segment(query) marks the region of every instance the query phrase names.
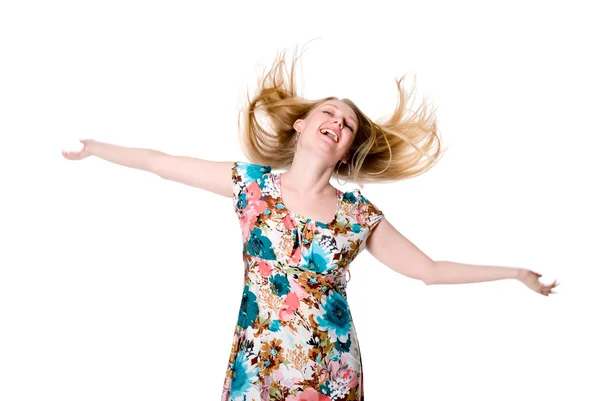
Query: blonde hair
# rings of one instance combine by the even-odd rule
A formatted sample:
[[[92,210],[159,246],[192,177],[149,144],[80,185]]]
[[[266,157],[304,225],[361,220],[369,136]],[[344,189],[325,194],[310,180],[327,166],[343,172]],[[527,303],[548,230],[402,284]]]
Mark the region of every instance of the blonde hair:
[[[314,100],[305,99],[297,94],[295,75],[296,64],[300,56],[294,56],[289,73],[286,67],[285,50],[278,54],[270,70],[259,77],[257,94],[252,98],[246,93],[246,102],[239,115],[238,124],[242,150],[251,162],[270,166],[274,169],[286,168],[291,165],[296,149],[296,132],[293,125],[298,118],[303,119],[316,107],[328,100],[334,99],[343,101],[353,109],[358,119],[355,137],[349,150],[350,157],[347,164],[338,163],[337,178],[344,177],[362,187],[362,183],[375,182],[388,182],[419,175],[430,169],[442,157],[441,140],[437,131],[435,117],[423,103],[415,113],[408,114],[406,104],[412,93],[407,96],[402,86],[403,77],[395,80],[399,94],[398,104],[391,116],[384,120],[374,122],[361,111],[355,103],[348,99],[339,99],[333,96]],[[265,127],[259,123],[257,116],[259,112],[265,113],[271,127]]]

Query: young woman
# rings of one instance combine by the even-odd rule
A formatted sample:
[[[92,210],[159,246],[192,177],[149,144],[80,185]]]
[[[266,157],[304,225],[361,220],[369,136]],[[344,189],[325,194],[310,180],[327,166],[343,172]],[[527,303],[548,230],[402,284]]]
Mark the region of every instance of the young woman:
[[[540,274],[525,269],[469,265],[431,259],[395,229],[380,210],[357,189],[344,192],[330,184],[331,176],[344,177],[356,183],[394,181],[421,174],[431,168],[442,156],[434,117],[423,108],[419,114],[407,115],[405,108],[407,98],[398,79],[399,102],[393,114],[384,122],[374,123],[351,100],[332,97],[309,101],[297,95],[294,80],[295,57],[287,74],[284,51],[276,60],[270,71],[261,78],[257,94],[248,100],[239,120],[243,147],[251,162],[218,162],[165,154],[155,150],[124,147],[83,139],[83,150],[76,152],[63,152],[65,159],[80,160],[91,155],[125,166],[149,171],[161,177],[231,197],[243,233],[244,288],[222,394],[222,401],[282,400],[301,401],[364,400],[363,376],[360,350],[345,292],[350,263],[366,248],[377,260],[401,274],[431,284],[469,283],[515,278],[534,291],[547,296],[557,284],[544,285],[539,282]],[[267,128],[259,122],[258,113],[263,113],[269,124]],[[281,174],[273,170],[288,169]]]

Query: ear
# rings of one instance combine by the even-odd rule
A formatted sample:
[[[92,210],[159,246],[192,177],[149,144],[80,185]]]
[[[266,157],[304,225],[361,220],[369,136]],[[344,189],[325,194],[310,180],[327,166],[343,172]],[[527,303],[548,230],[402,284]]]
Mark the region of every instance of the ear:
[[[345,154],[344,155],[341,160],[343,163],[347,163],[349,158],[349,152],[348,152]]]
[[[294,122],[293,127],[297,132],[302,132],[304,129],[304,120],[300,119],[298,119]]]

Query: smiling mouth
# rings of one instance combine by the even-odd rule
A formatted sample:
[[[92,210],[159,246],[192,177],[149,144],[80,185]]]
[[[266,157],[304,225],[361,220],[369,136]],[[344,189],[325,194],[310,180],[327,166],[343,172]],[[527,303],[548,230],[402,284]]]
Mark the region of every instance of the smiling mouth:
[[[330,139],[336,143],[340,140],[339,139],[336,134],[332,130],[328,129],[323,129],[319,131],[321,132],[321,134],[328,136]]]

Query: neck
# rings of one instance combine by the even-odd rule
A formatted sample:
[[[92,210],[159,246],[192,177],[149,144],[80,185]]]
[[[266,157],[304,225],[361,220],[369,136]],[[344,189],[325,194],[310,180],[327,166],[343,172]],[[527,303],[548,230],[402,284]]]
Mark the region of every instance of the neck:
[[[300,193],[307,197],[320,196],[335,188],[329,182],[333,171],[333,167],[320,166],[313,164],[309,164],[301,165],[294,160],[289,170],[281,174],[284,178],[286,188],[290,188],[290,184],[292,184],[291,189],[295,192]]]

